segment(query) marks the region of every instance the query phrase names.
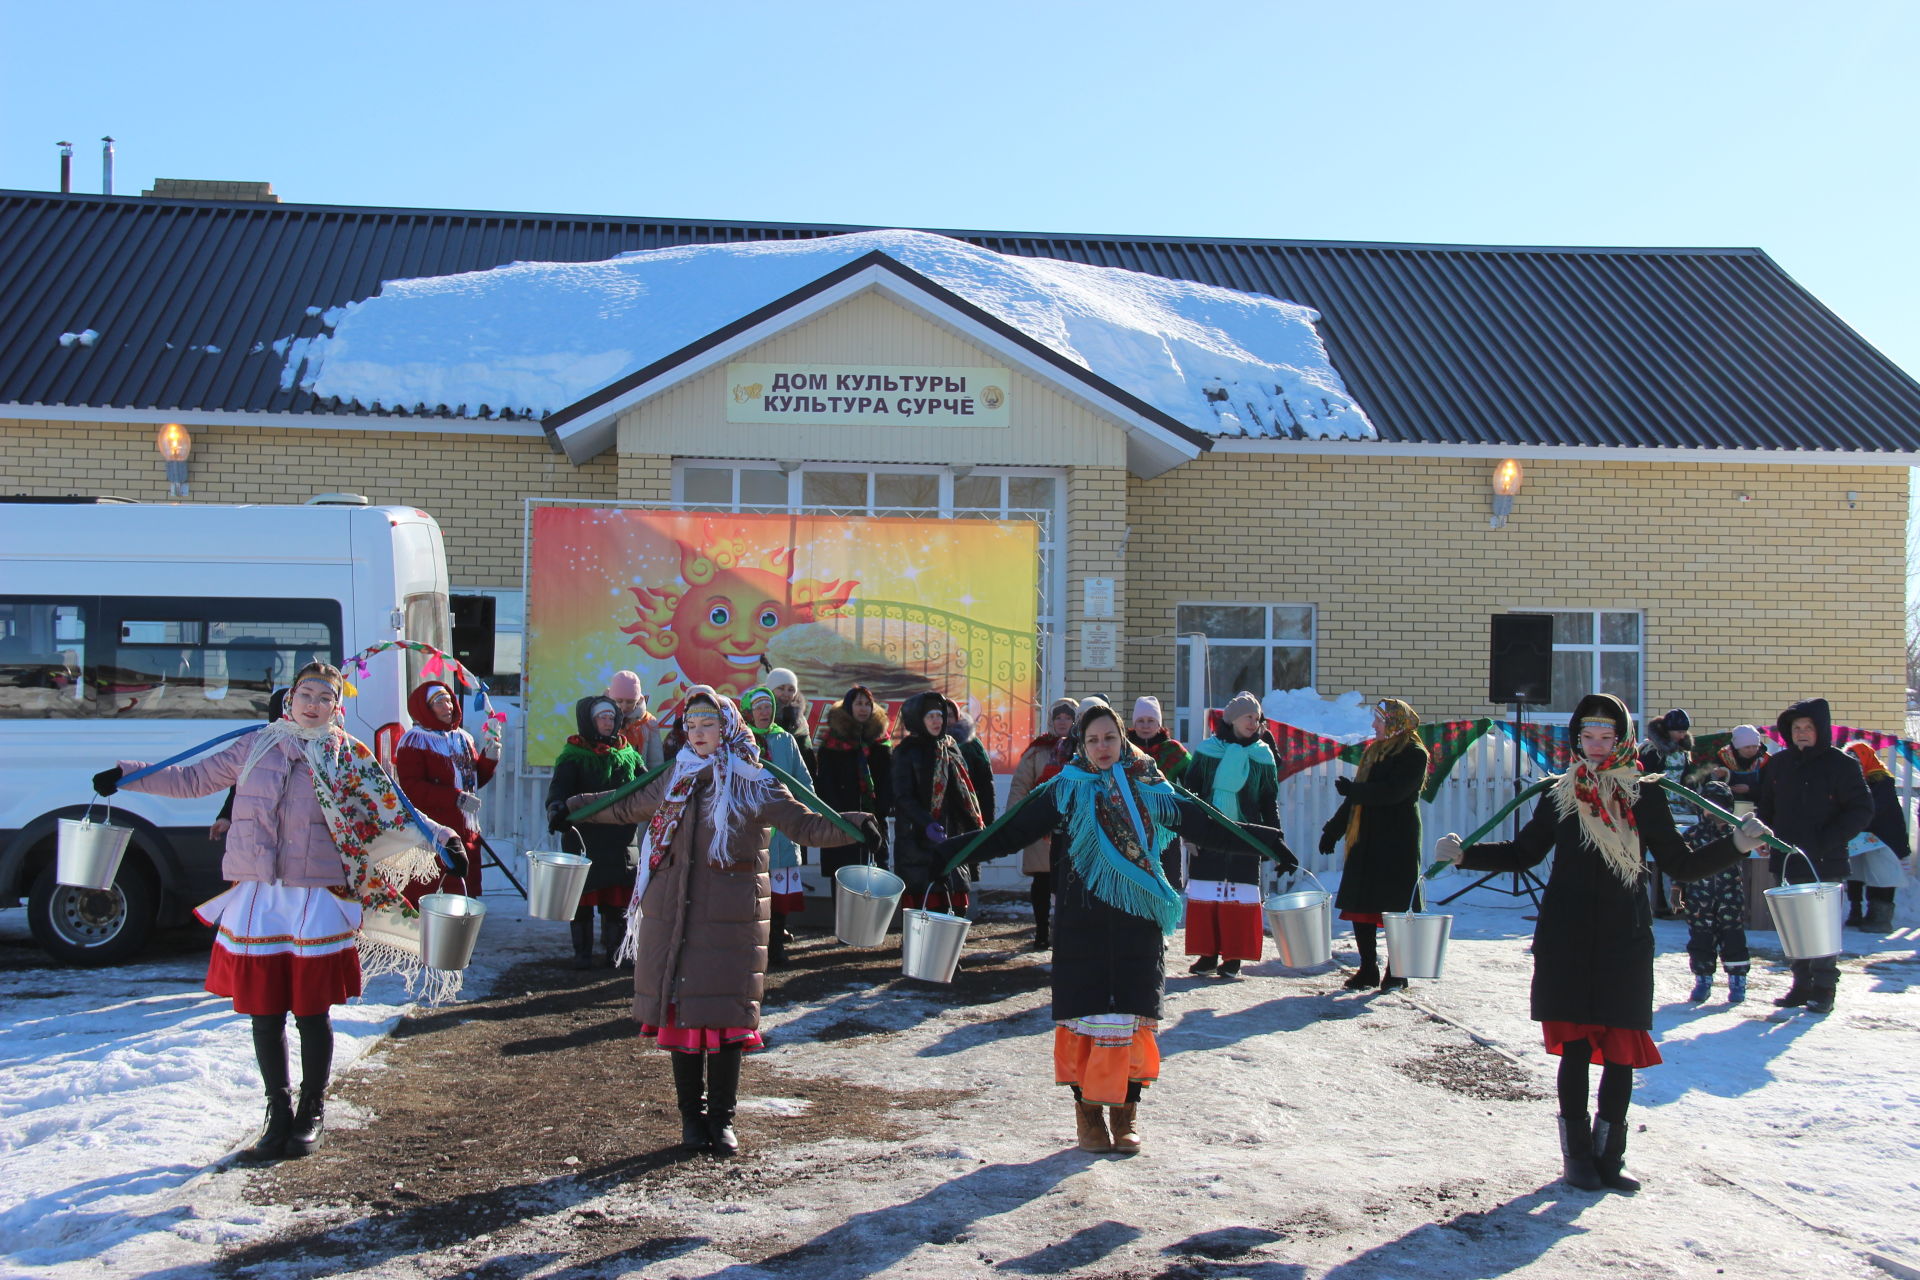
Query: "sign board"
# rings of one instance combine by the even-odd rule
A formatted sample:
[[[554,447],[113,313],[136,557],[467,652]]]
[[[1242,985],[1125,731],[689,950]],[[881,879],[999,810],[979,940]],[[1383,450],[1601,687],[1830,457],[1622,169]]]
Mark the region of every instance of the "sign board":
[[[1105,622],[1086,622],[1080,628],[1080,643],[1081,665],[1088,670],[1110,670],[1116,668],[1117,630],[1116,624]]]
[[[1090,619],[1112,618],[1114,614],[1114,579],[1106,577],[1089,577],[1083,581],[1083,617]]]
[[[780,424],[1009,427],[1011,371],[1003,368],[818,365],[737,362],[727,364],[727,422],[745,424]]]

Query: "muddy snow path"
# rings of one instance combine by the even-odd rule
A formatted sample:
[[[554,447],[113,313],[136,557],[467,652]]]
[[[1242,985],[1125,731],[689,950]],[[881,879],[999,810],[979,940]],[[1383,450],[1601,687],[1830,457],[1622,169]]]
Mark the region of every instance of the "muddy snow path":
[[[1444,982],[1417,985],[1411,997],[1345,994],[1338,971],[1292,974],[1269,958],[1240,981],[1172,979],[1162,1078],[1141,1109],[1147,1153],[1126,1159],[1076,1152],[1067,1094],[1051,1084],[1045,967],[1021,947],[1031,928],[1011,921],[979,924],[961,977],[948,989],[899,980],[896,955],[807,940],[769,997],[768,1051],[748,1058],[739,1127],[746,1153],[734,1163],[680,1154],[664,1056],[631,1038],[623,982],[538,961],[507,972],[492,999],[414,1016],[335,1087],[340,1111],[360,1124],[332,1132],[322,1154],[263,1175],[231,1174],[267,1231],[214,1264],[227,1276],[800,1277],[1073,1275],[1096,1277],[1479,1277],[1491,1275],[1872,1276],[1871,1250],[1913,1257],[1912,1118],[1915,1004],[1900,954],[1856,960],[1833,1018],[1764,1022],[1765,979],[1749,1008],[1662,1006],[1664,1066],[1642,1073],[1629,1164],[1650,1181],[1639,1197],[1581,1195],[1558,1186],[1551,1069],[1525,1016],[1528,959],[1518,910],[1467,909]],[[1661,937],[1660,999],[1677,1001],[1687,982],[1678,933]],[[161,1275],[206,1275],[196,1264]]]

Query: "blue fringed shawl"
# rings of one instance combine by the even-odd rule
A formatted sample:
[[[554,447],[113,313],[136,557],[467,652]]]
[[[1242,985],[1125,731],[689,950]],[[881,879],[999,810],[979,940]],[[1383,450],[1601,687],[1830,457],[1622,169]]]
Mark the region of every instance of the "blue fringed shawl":
[[[1185,899],[1167,881],[1157,853],[1175,838],[1180,818],[1180,799],[1149,758],[1138,756],[1106,770],[1094,770],[1082,755],[1077,755],[1052,781],[1055,807],[1065,816],[1069,855],[1075,872],[1097,899],[1121,911],[1156,922],[1164,934],[1172,934],[1184,917]]]

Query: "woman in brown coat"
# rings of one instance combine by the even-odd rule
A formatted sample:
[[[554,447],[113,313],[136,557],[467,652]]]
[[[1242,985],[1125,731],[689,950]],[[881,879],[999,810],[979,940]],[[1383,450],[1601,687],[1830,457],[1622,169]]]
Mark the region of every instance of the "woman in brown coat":
[[[645,824],[623,958],[634,958],[634,1015],[644,1034],[671,1052],[685,1147],[731,1156],[738,1150],[733,1122],[743,1050],[761,1047],[758,1027],[767,963],[770,915],[769,826],[801,846],[832,847],[852,840],[832,819],[811,813],[763,768],[752,736],[731,700],[702,685],[688,693],[680,721],[686,742],[668,771],[640,791],[587,818],[586,822]],[[877,842],[880,826],[870,814],[843,814]],[[580,794],[568,802],[576,811],[599,798]]]

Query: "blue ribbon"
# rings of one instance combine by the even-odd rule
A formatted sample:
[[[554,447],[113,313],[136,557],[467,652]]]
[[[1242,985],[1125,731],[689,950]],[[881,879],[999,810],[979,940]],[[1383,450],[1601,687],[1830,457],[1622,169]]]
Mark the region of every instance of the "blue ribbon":
[[[123,784],[146,776],[189,759],[221,744],[264,728],[265,724],[256,724],[224,734],[157,763],[149,765],[123,776],[119,781]]]

